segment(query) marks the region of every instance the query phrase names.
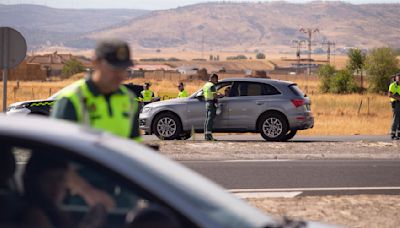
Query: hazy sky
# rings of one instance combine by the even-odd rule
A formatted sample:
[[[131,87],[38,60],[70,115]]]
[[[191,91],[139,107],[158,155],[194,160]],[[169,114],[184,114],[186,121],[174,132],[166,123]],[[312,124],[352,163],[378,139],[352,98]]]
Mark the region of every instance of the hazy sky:
[[[179,6],[183,6],[196,3],[204,2],[208,2],[210,0],[0,0],[0,4],[24,4],[22,3],[45,5],[50,7],[63,8],[116,8],[151,9],[151,10],[158,9],[164,9],[175,8]],[[355,4],[372,3],[400,3],[400,0],[347,0],[344,2],[350,2]],[[289,2],[294,2],[298,3],[305,2],[310,2],[307,0],[289,0]],[[245,2],[259,2],[264,0],[248,0]],[[241,0],[233,0],[238,2]]]

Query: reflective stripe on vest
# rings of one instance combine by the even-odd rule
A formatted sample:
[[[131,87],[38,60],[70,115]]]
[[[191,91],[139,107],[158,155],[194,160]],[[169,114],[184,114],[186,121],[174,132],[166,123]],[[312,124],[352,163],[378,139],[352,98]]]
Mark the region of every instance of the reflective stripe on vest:
[[[152,101],[153,93],[151,90],[144,90],[141,92],[142,98],[143,96],[142,101],[145,102],[150,102]]]
[[[188,97],[188,94],[186,90],[182,90],[184,91],[180,91],[178,94],[178,98],[184,98]]]
[[[138,110],[138,105],[135,96],[126,87],[121,85],[120,88],[122,94],[118,93],[112,94],[108,103],[106,99],[103,95],[95,96],[91,93],[84,79],[78,82],[77,86],[64,94],[60,95],[69,99],[74,106],[79,123],[123,137],[130,138],[135,114]],[[109,104],[111,109],[111,116],[109,112]]]
[[[203,87],[203,95],[206,101],[207,100],[213,100],[214,98],[214,94],[216,93],[211,91],[211,87],[215,85],[211,82],[207,82]]]

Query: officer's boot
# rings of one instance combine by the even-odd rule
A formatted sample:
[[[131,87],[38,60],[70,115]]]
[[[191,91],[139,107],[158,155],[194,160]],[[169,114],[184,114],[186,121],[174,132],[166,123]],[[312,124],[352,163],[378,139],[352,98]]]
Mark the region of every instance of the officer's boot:
[[[217,141],[217,140],[213,138],[212,134],[206,134],[205,136],[205,140],[208,141]]]
[[[394,140],[399,140],[398,132],[396,133],[397,132],[392,132],[391,135],[391,139]]]

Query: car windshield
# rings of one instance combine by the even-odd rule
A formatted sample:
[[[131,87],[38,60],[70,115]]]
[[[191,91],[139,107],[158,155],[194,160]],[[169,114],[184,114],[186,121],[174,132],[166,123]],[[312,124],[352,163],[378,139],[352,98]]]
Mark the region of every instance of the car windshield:
[[[73,86],[74,86],[75,83],[73,83],[61,89],[47,99],[56,100],[59,95],[64,92],[68,90]]]

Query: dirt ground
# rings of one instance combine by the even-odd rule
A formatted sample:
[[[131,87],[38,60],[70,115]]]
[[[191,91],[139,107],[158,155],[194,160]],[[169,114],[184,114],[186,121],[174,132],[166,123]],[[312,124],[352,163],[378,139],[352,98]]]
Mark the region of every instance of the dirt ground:
[[[148,142],[151,144],[159,145],[161,153],[175,160],[248,160],[271,159],[400,159],[400,141],[386,142],[359,141],[355,142],[265,142],[261,141],[247,142],[234,142],[220,141],[216,142],[194,141],[188,140],[186,141],[158,141]]]
[[[275,198],[253,199],[247,199],[250,203],[268,214],[276,216],[288,216],[289,218],[316,221],[331,224],[335,224],[347,227],[364,228],[396,228],[400,227],[400,196],[376,195],[357,195],[353,196],[314,196],[290,198]]]
[[[190,141],[153,141],[148,144],[159,145],[161,153],[175,160],[239,160],[278,159],[393,159],[400,159],[400,142],[372,142],[368,141],[348,142],[287,142],[283,143],[249,142],[206,142]],[[396,228],[400,227],[400,195],[356,195],[352,196],[301,196],[293,198],[256,198],[245,199],[250,203],[268,214],[275,216],[286,216],[290,218],[308,220],[340,225],[347,227],[365,228],[376,227]]]

